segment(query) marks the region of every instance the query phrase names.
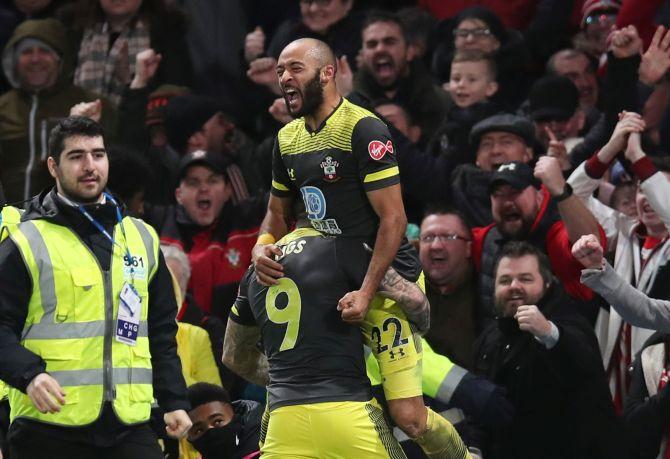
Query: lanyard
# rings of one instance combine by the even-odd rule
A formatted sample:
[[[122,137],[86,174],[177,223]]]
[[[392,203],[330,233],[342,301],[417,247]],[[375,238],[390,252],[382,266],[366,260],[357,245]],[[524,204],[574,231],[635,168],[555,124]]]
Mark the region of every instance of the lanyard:
[[[122,217],[120,209],[117,203],[111,195],[105,192],[104,195],[115,207],[118,225],[126,242],[125,250],[127,259],[126,262],[130,267],[131,283],[134,283],[134,269],[132,263],[132,258],[127,243],[127,239],[124,227],[122,223]],[[112,243],[112,252],[114,244],[120,248],[124,249],[113,237],[82,205],[76,204],[76,207],[84,217],[88,219],[91,224],[104,236]]]

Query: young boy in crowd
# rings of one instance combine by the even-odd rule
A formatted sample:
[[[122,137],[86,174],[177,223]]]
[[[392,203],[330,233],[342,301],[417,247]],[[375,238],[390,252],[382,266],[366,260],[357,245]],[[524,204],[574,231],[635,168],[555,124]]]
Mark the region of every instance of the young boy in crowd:
[[[501,107],[492,99],[498,91],[498,84],[496,80],[496,64],[491,56],[481,51],[475,50],[463,50],[456,53],[452,61],[450,77],[448,82],[443,83],[442,87],[449,92],[453,103],[441,125],[431,142],[429,148],[434,154],[446,154],[450,156],[454,166],[468,162],[474,162],[474,152],[469,144],[469,134],[474,124],[497,113]]]

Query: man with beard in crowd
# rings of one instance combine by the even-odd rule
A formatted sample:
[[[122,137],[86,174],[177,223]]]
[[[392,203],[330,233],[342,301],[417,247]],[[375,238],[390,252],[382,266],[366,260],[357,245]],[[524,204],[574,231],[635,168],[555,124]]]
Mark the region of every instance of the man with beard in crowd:
[[[428,141],[435,132],[439,124],[446,114],[448,105],[448,95],[438,86],[434,84],[430,75],[419,59],[414,60],[414,50],[409,47],[404,26],[398,17],[392,13],[380,12],[369,15],[362,28],[361,68],[354,81],[354,91],[350,96],[355,103],[364,100],[368,102],[380,99],[388,99],[406,108],[410,116],[422,130],[421,144]]]
[[[525,163],[515,161],[501,165],[491,178],[489,190],[494,222],[487,226],[473,229],[472,251],[474,263],[480,274],[480,294],[481,316],[484,323],[493,318],[494,268],[503,245],[509,240],[523,240],[529,242],[548,255],[554,274],[561,280],[567,293],[581,301],[591,301],[594,293],[580,283],[581,265],[571,254],[570,248],[582,235],[595,234],[604,244],[605,236],[595,217],[577,197],[573,196],[571,187],[565,182],[558,159],[546,156],[539,159],[534,170]],[[581,311],[594,321],[596,312],[585,306]]]
[[[536,246],[524,241],[512,241],[503,246],[495,271],[495,305],[497,317],[482,334],[476,346],[475,371],[506,389],[516,412],[509,425],[488,429],[481,445],[486,459],[574,458],[605,459],[627,457],[621,441],[623,433],[610,398],[594,332],[578,312],[581,306],[568,296],[552,274],[549,260]]]

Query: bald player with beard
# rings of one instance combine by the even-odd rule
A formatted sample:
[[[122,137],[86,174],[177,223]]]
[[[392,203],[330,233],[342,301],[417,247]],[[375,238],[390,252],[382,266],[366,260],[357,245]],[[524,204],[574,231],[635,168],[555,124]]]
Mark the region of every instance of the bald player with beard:
[[[268,208],[252,258],[257,282],[275,286],[283,275],[283,266],[273,258],[282,252],[274,243],[287,235],[295,200],[302,198],[310,225],[323,235],[356,241],[350,245],[363,250],[364,243],[374,247],[367,270],[359,288],[345,294],[336,305],[346,323],[359,324],[365,320],[374,324],[367,339],[380,364],[385,392],[392,418],[407,435],[418,443],[430,458],[468,457],[464,447],[452,455],[455,432],[449,423],[423,404],[421,378],[421,350],[413,338],[413,329],[400,307],[389,300],[377,299],[375,308],[369,308],[383,277],[391,264],[402,277],[412,282],[419,280],[421,269],[417,254],[403,236],[407,222],[401,196],[399,172],[392,139],[385,124],[370,112],[341,97],[335,84],[336,62],[331,49],[323,42],[313,39],[300,39],[291,43],[282,51],[277,64],[278,78],[289,112],[295,119],[278,132],[273,155],[273,180]],[[333,269],[327,263],[322,269]]]

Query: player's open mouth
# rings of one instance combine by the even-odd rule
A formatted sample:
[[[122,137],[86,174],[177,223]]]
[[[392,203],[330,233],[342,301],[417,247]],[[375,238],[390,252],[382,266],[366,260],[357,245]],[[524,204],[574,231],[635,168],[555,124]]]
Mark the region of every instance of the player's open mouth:
[[[300,96],[299,92],[296,89],[292,88],[285,88],[284,91],[285,98],[288,104],[290,105],[294,105],[299,100]]]
[[[210,209],[211,207],[211,201],[207,199],[197,200],[197,206],[199,210],[201,210],[205,211]]]

